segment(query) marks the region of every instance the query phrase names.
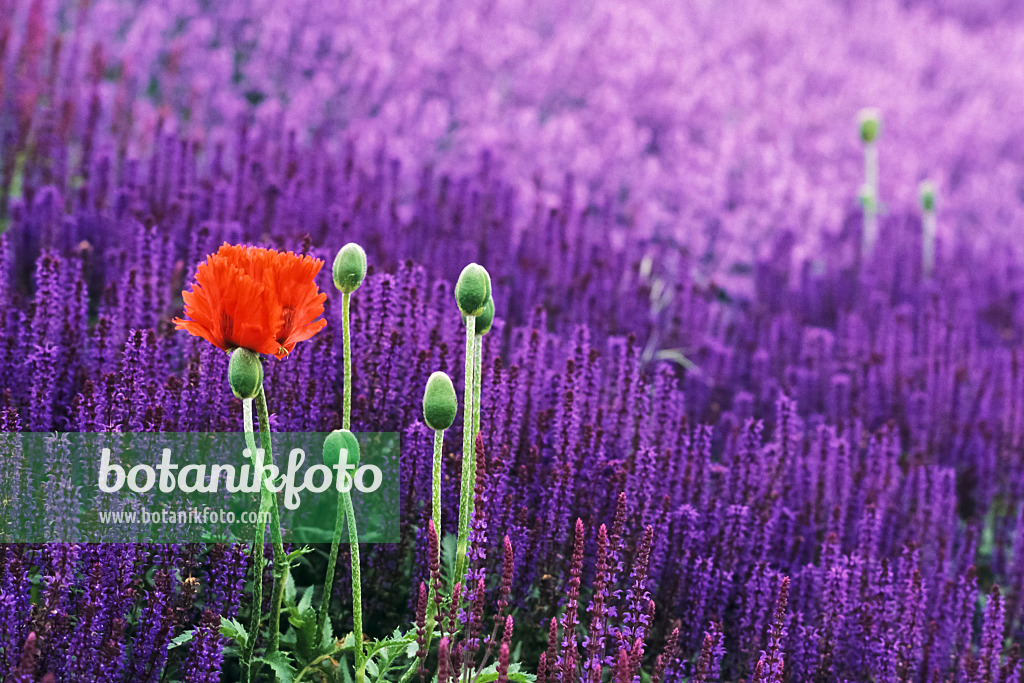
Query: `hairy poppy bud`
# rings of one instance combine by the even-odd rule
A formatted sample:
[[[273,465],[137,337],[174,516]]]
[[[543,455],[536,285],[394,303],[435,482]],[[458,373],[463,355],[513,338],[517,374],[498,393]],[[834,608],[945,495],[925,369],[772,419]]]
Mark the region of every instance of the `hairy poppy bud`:
[[[323,463],[329,467],[333,467],[339,463],[342,450],[347,451],[347,464],[358,467],[360,456],[360,445],[352,432],[346,429],[333,430],[325,439],[323,449]]]
[[[343,292],[350,293],[359,288],[365,278],[367,266],[367,259],[364,249],[355,243],[348,243],[340,249],[333,264],[333,280],[337,289]]]
[[[479,316],[483,311],[484,307],[491,295],[491,286],[489,274],[486,269],[475,263],[471,263],[464,268],[458,279],[455,289],[456,301],[462,313],[468,316]]]
[[[935,188],[933,183],[929,181],[923,181],[920,186],[920,199],[923,210],[927,212],[932,212],[935,208]]]
[[[250,349],[238,348],[231,353],[228,369],[229,384],[234,395],[240,399],[250,399],[257,396],[262,386],[263,374],[261,361],[259,355]]]
[[[880,120],[879,113],[875,108],[861,110],[859,117],[859,131],[861,139],[865,144],[874,142],[878,137],[880,129]]]
[[[490,331],[494,319],[495,311],[495,307],[493,297],[489,297],[482,313],[477,318],[475,325],[475,333],[479,335],[484,335]]]
[[[423,407],[424,421],[433,430],[444,430],[449,428],[455,419],[458,407],[458,399],[452,381],[446,373],[437,370],[429,377],[423,397]]]

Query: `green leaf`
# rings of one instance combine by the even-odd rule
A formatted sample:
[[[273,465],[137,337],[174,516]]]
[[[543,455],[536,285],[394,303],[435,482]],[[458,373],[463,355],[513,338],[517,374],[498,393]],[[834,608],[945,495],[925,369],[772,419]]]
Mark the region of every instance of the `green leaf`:
[[[245,644],[248,640],[248,633],[244,626],[234,618],[230,618],[222,617],[221,621],[220,630],[220,634],[240,644]]]
[[[321,647],[325,652],[329,652],[335,649],[335,638],[333,629],[333,625],[329,616],[325,620],[322,633]]]
[[[295,669],[288,654],[280,650],[255,660],[261,661],[267,664],[275,674],[278,683],[292,683],[295,673]]]
[[[309,546],[302,546],[295,549],[288,553],[286,558],[290,565],[292,561],[312,552],[314,552],[313,548]]]
[[[507,679],[513,683],[533,683],[537,680],[535,675],[518,671],[512,672],[513,665],[510,665]],[[498,678],[497,672],[483,673],[477,676],[474,683],[494,683]]]
[[[379,671],[377,666],[372,659],[365,662],[365,666],[367,673],[369,673],[372,678],[376,679],[379,675]]]
[[[309,610],[312,603],[313,593],[313,586],[309,586],[305,591],[297,607],[299,614],[304,615]]]
[[[196,631],[193,629],[183,632],[171,640],[168,645],[169,650],[185,644],[193,640]]]
[[[453,578],[455,573],[458,539],[457,535],[453,534],[446,534],[443,538],[441,543],[442,573],[447,591],[450,595],[454,582]]]
[[[295,607],[296,587],[294,579],[290,571],[288,572],[285,579],[284,590],[284,600],[287,607]]]
[[[342,683],[353,683],[352,675],[349,669],[348,660],[344,658],[339,661],[337,671],[336,680]]]

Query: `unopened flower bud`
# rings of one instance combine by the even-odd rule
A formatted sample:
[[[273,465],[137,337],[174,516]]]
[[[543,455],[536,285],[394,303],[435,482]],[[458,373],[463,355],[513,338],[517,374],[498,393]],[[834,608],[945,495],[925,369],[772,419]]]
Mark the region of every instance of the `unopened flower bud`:
[[[859,117],[859,132],[862,142],[866,144],[876,142],[880,131],[880,118],[878,110],[872,108],[861,110]]]
[[[333,264],[333,280],[337,289],[343,292],[350,293],[359,288],[365,278],[367,266],[367,257],[362,247],[355,243],[348,243],[340,249]]]
[[[929,181],[923,181],[920,186],[920,197],[922,208],[925,212],[931,212],[935,210],[935,188],[933,183]]]
[[[471,263],[464,268],[458,279],[455,289],[456,301],[462,313],[468,316],[479,316],[483,311],[484,307],[491,295],[491,284],[489,275],[486,269],[475,263]]]
[[[436,431],[448,429],[454,421],[458,408],[458,399],[452,381],[446,373],[438,371],[429,376],[423,399],[423,411],[425,424]]]
[[[875,199],[874,194],[870,186],[864,185],[860,188],[859,199],[862,206],[865,210],[874,209],[875,205]]]
[[[262,386],[263,372],[260,357],[256,352],[245,348],[236,348],[231,354],[228,369],[229,384],[234,395],[240,399],[251,399],[257,396]]]
[[[484,307],[483,311],[477,318],[475,325],[475,333],[478,335],[484,335],[490,331],[494,319],[495,311],[495,307],[493,297],[489,297]]]
[[[333,430],[325,439],[323,449],[323,463],[329,467],[333,467],[340,462],[342,450],[346,451],[346,461],[349,465],[358,466],[360,457],[360,446],[354,434],[347,429]]]

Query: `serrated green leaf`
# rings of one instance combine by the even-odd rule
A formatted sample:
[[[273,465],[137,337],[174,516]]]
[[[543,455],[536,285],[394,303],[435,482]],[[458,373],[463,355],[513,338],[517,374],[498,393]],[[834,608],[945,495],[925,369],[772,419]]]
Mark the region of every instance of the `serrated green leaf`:
[[[304,615],[309,610],[312,603],[313,593],[313,586],[309,586],[305,591],[297,607],[298,612]]]
[[[168,645],[168,650],[176,648],[193,640],[196,631],[193,629],[180,634],[171,640]]]
[[[248,634],[246,628],[234,618],[230,618],[222,617],[221,621],[220,630],[220,634],[240,644],[245,644],[248,640]]]
[[[274,673],[278,683],[292,683],[296,670],[292,664],[290,656],[284,652],[279,650],[275,652],[260,658],[256,661],[261,661],[268,665]]]
[[[289,629],[284,632],[280,634],[280,643],[286,645],[294,646],[296,643],[296,629]]]
[[[348,659],[342,659],[339,663],[337,670],[336,680],[342,683],[353,683],[351,672],[349,670]]]
[[[325,620],[322,633],[321,645],[321,649],[326,652],[329,652],[335,649],[335,637],[331,620],[329,616]]]
[[[377,666],[372,659],[365,662],[365,667],[368,674],[375,679],[379,676],[379,670]]]
[[[299,558],[314,551],[313,547],[307,546],[302,546],[295,549],[288,553],[286,557],[287,561],[290,563],[294,560]]]
[[[284,591],[284,597],[285,605],[289,607],[295,607],[296,587],[294,579],[290,571],[288,572],[285,578]]]

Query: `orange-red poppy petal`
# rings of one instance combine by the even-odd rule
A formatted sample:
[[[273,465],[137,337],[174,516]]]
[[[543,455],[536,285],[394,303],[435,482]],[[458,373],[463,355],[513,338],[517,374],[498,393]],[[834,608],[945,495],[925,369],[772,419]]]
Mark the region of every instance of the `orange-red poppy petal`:
[[[242,347],[281,358],[293,350],[296,343],[309,339],[327,324],[321,317],[326,294],[319,292],[314,280],[324,264],[319,259],[266,249],[224,244],[198,267],[193,290],[182,292],[187,319],[175,318],[177,328],[205,339],[224,350]]]

